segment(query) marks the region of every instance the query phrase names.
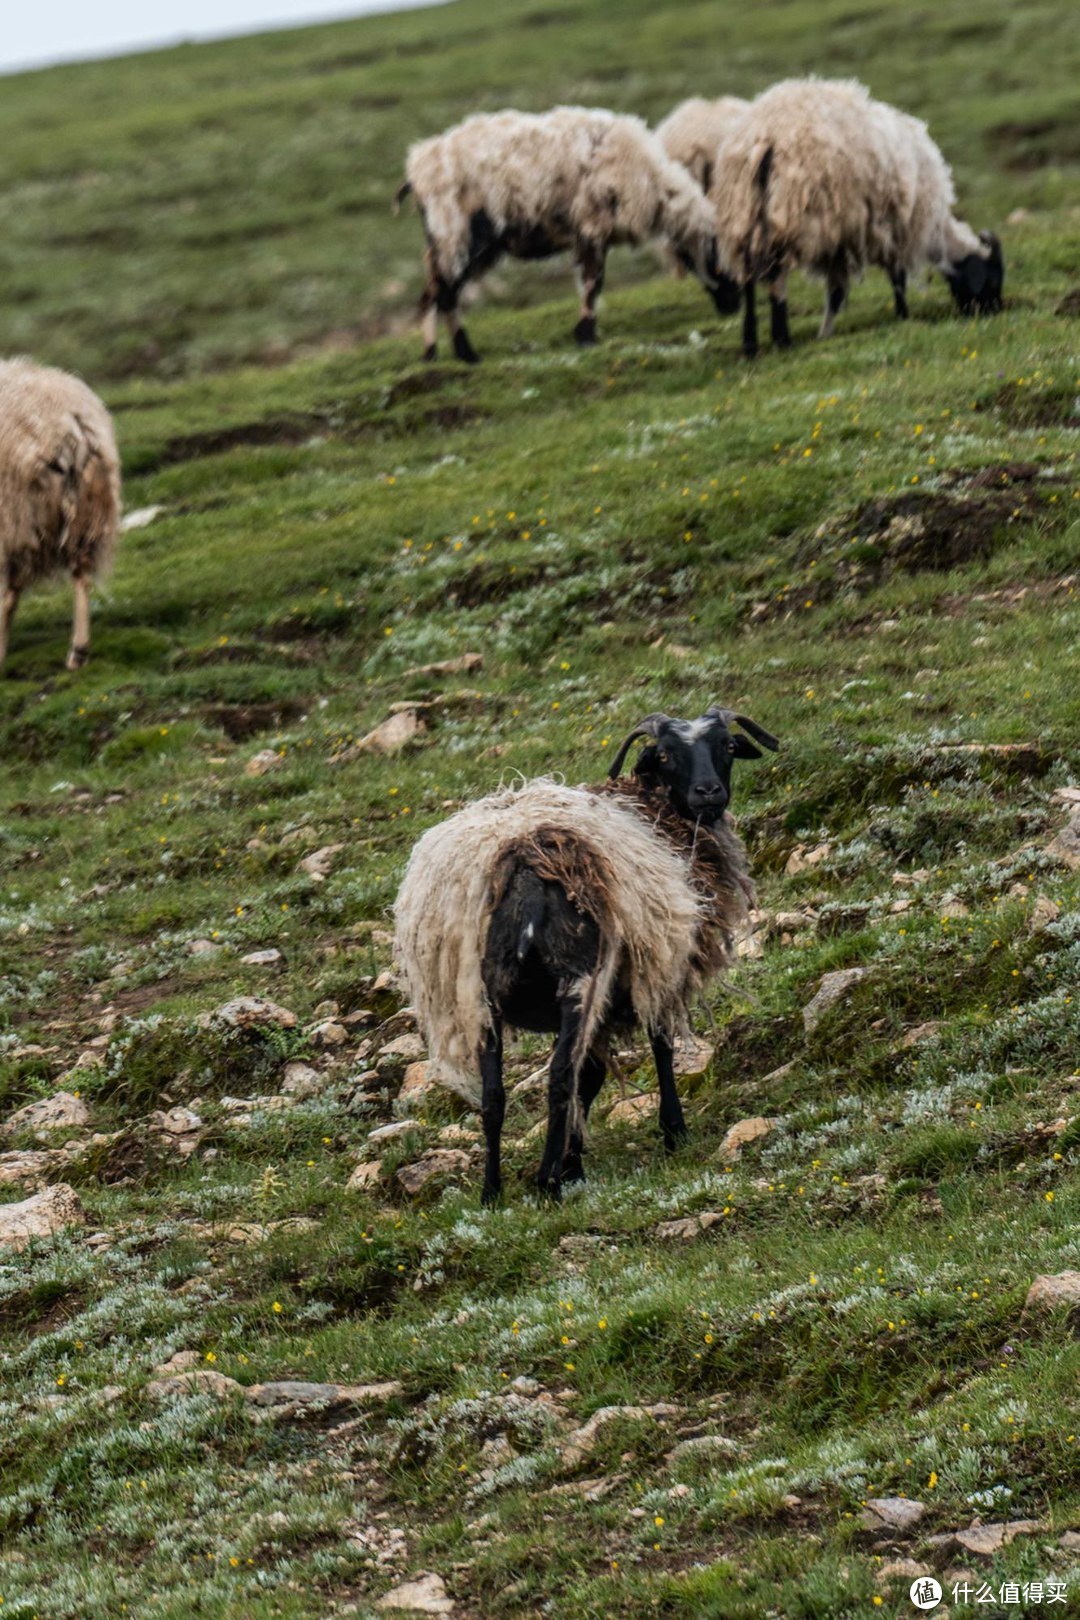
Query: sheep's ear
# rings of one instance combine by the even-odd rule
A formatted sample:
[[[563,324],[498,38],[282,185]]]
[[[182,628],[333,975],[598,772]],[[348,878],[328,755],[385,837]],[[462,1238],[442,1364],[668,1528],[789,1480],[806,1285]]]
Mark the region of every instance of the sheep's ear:
[[[733,757],[744,758],[763,758],[761,751],[747,738],[740,735],[736,735],[731,738]]]

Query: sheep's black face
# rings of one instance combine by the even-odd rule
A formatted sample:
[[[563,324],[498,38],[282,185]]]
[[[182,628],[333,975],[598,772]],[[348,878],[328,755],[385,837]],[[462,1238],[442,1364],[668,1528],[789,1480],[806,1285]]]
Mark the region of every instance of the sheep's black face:
[[[749,718],[712,705],[698,720],[686,721],[658,713],[647,716],[625,737],[608,772],[612,779],[618,778],[631,745],[640,737],[651,739],[639,757],[633,773],[648,786],[665,787],[675,808],[687,819],[710,826],[722,819],[731,798],[730,775],[732,761],[737,758],[761,758],[760,750],[746,737],[729,729],[736,724],[771,751],[779,750],[779,741]]]
[[[969,254],[944,274],[959,312],[965,315],[995,313],[1001,311],[1003,300],[1004,265],[1001,243],[992,232],[982,232],[980,238],[990,249],[987,255]]]

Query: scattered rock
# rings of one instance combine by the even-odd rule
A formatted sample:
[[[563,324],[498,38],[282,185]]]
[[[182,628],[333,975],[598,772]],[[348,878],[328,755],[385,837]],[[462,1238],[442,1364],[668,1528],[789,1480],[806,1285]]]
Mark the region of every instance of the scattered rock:
[[[427,731],[426,722],[415,707],[400,709],[367,734],[351,747],[335,757],[337,762],[368,753],[394,755]]]
[[[150,1116],[149,1122],[152,1127],[169,1136],[185,1136],[202,1130],[203,1122],[199,1115],[189,1108],[178,1106],[166,1112],[157,1111]]]
[[[616,1103],[607,1113],[606,1120],[608,1124],[621,1124],[636,1125],[657,1115],[659,1106],[659,1093],[646,1093],[625,1098]]]
[[[403,672],[403,679],[478,672],[483,668],[484,662],[483,654],[476,652],[468,652],[456,657],[419,666],[415,666]]]
[[[284,764],[284,757],[275,750],[271,749],[264,749],[256,753],[247,763],[245,767],[245,774],[250,776],[257,777],[279,768]]]
[[[282,1028],[294,1028],[298,1021],[294,1013],[261,996],[243,996],[233,999],[220,1006],[211,1016],[231,1027],[244,1029],[249,1028],[275,1026]]]
[[[667,1455],[666,1462],[670,1467],[686,1460],[718,1457],[731,1458],[739,1455],[739,1447],[735,1441],[725,1436],[717,1434],[706,1434],[681,1440]]]
[[[1040,895],[1036,899],[1033,905],[1029,919],[1029,933],[1039,933],[1046,929],[1050,923],[1056,921],[1060,914],[1060,906],[1048,896]]]
[[[267,1408],[288,1407],[294,1410],[305,1407],[369,1406],[382,1404],[402,1395],[403,1385],[396,1380],[360,1385],[347,1385],[296,1380],[278,1380],[253,1385],[244,1390],[245,1397],[255,1406]]]
[[[72,1093],[62,1090],[49,1097],[24,1105],[11,1115],[3,1128],[5,1133],[12,1134],[22,1130],[32,1130],[40,1133],[63,1129],[81,1129],[89,1124],[89,1112],[84,1102]]]
[[[970,916],[970,908],[951,891],[943,897],[939,911],[939,915],[944,918],[958,919]]]
[[[1030,1287],[1025,1302],[1024,1313],[1038,1310],[1050,1310],[1058,1308],[1080,1309],[1080,1271],[1067,1270],[1057,1274],[1043,1274],[1036,1277]]]
[[[399,1073],[403,1075],[407,1067],[425,1058],[425,1047],[422,1039],[417,1033],[407,1032],[389,1041],[381,1047],[376,1064],[380,1076],[387,1073]]]
[[[65,1183],[57,1183],[19,1202],[0,1205],[0,1247],[7,1246],[21,1252],[34,1238],[51,1236],[68,1226],[85,1223],[85,1214],[79,1199],[73,1188]]]
[[[1046,847],[1046,853],[1057,859],[1070,870],[1080,870],[1080,813],[1074,813],[1071,818]]]
[[[197,938],[188,942],[187,950],[190,955],[197,956],[218,952],[221,947],[217,942],[207,938]]]
[[[674,1072],[677,1078],[691,1079],[703,1076],[713,1060],[715,1049],[713,1045],[705,1041],[690,1038],[685,1040],[676,1040],[674,1048]]]
[[[822,977],[817,993],[803,1010],[804,1029],[809,1036],[817,1029],[826,1013],[860,982],[868,976],[869,969],[860,966],[827,973]]]
[[[320,1046],[332,1048],[343,1045],[348,1037],[348,1032],[345,1026],[335,1018],[329,1018],[315,1024],[310,1031],[312,1040]]]
[[[1010,1523],[972,1524],[968,1529],[955,1532],[955,1541],[967,1551],[982,1556],[991,1556],[1020,1535],[1031,1535],[1039,1533],[1044,1527],[1039,1521],[1023,1520]]]
[[[309,1065],[299,1061],[291,1061],[285,1067],[281,1084],[282,1093],[299,1098],[309,1097],[320,1092],[323,1084],[319,1073]]]
[[[411,1611],[425,1614],[448,1615],[453,1612],[454,1604],[448,1596],[442,1579],[438,1574],[424,1573],[394,1588],[376,1601],[375,1608],[384,1611]]]
[[[368,1141],[372,1143],[381,1143],[391,1141],[421,1127],[418,1119],[411,1117],[399,1120],[374,1128],[368,1135]]]
[[[396,1172],[396,1180],[403,1190],[412,1196],[416,1195],[434,1178],[459,1176],[468,1172],[470,1164],[469,1155],[460,1149],[438,1148],[429,1150],[421,1159],[409,1165],[403,1166]]]
[[[0,1186],[23,1186],[35,1190],[47,1185],[54,1174],[68,1162],[68,1156],[61,1151],[29,1150],[0,1153]]]
[[[677,1240],[690,1241],[723,1219],[719,1212],[711,1211],[699,1213],[685,1218],[676,1219],[660,1223],[656,1229],[656,1236],[663,1240]]]
[[[933,1574],[930,1566],[911,1559],[899,1559],[883,1563],[875,1573],[875,1584],[884,1585],[896,1580],[910,1582]]]
[[[346,1190],[362,1190],[378,1183],[381,1176],[382,1166],[382,1160],[363,1161],[355,1167],[346,1184]]]
[[[146,1386],[146,1393],[154,1399],[184,1398],[194,1395],[206,1395],[221,1399],[243,1394],[243,1387],[235,1380],[210,1368],[196,1368],[191,1370],[151,1380]]]
[[[867,1500],[861,1521],[861,1528],[874,1532],[887,1531],[906,1533],[914,1529],[926,1512],[925,1504],[899,1496]]]
[[[306,873],[317,883],[324,882],[329,873],[335,855],[346,847],[339,843],[324,846],[301,859],[298,863],[297,870]]]
[[[407,1064],[398,1095],[402,1098],[413,1098],[418,1100],[432,1090],[432,1083],[428,1077],[428,1067],[426,1061],[418,1061]]]
[[[505,1433],[500,1433],[486,1440],[480,1451],[480,1461],[485,1469],[494,1470],[513,1460],[518,1455]]]
[[[563,1466],[567,1468],[576,1467],[589,1456],[594,1448],[601,1430],[608,1424],[616,1420],[642,1421],[648,1418],[659,1418],[677,1415],[680,1409],[670,1404],[658,1403],[647,1407],[634,1405],[600,1407],[585,1424],[570,1434],[562,1449],[561,1458]]]
[[[785,865],[785,875],[796,875],[823,863],[831,853],[831,846],[827,843],[820,843],[811,847],[801,844],[796,845],[790,854]]]
[[[200,1361],[199,1353],[193,1350],[182,1350],[174,1353],[172,1357],[154,1370],[159,1377],[166,1377],[189,1370],[197,1366]]]
[[[542,1093],[547,1085],[549,1070],[549,1066],[546,1064],[534,1070],[528,1075],[516,1083],[510,1090],[509,1096],[514,1099]]]
[[[940,1021],[926,1021],[909,1029],[904,1034],[900,1042],[901,1049],[908,1049],[923,1041],[936,1037],[941,1027]]]
[[[776,1126],[777,1120],[761,1116],[756,1116],[739,1121],[728,1129],[718,1151],[717,1157],[726,1162],[732,1162],[738,1158],[743,1147],[768,1135]]]
[[[241,962],[246,965],[261,966],[267,966],[279,964],[283,959],[281,951],[276,948],[267,948],[250,952],[241,957]]]
[[[1076,1551],[1080,1550],[1080,1532],[1073,1530],[1067,1530],[1059,1537],[1059,1545],[1064,1549],[1072,1551]]]

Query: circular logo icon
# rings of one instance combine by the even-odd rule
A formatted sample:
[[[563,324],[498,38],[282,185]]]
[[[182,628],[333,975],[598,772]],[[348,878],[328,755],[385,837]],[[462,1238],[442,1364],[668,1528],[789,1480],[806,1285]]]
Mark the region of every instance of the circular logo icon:
[[[928,1576],[917,1579],[912,1583],[909,1593],[912,1604],[919,1610],[928,1611],[936,1607],[942,1600],[942,1587],[936,1579]]]

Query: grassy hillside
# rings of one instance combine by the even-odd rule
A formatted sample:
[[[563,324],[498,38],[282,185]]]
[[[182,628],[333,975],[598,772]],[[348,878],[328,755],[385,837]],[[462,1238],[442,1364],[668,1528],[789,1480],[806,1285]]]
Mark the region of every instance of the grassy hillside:
[[[78,1620],[363,1616],[386,1590],[424,1571],[439,1574],[459,1616],[842,1617],[913,1613],[897,1560],[989,1581],[1079,1580],[1078,1345],[1067,1313],[1022,1312],[1034,1276],[1079,1269],[1080,876],[1048,846],[1078,804],[1080,146],[1076,143],[1080,25],[1066,4],[902,7],[793,3],[559,8],[462,1],[448,8],[5,80],[0,116],[1,344],[82,369],[117,414],[129,507],[163,510],[125,537],[82,674],[62,672],[70,603],[63,587],[26,597],[0,686],[0,1117],[59,1090],[78,1091],[87,1127],[8,1131],[0,1166],[8,1199],[60,1180],[77,1188],[86,1223],[0,1262],[0,1614]],[[722,699],[781,734],[785,752],[737,776],[735,808],[760,887],[759,948],[700,1014],[713,1058],[684,1084],[692,1142],[666,1160],[651,1123],[608,1123],[599,1104],[583,1192],[551,1208],[530,1195],[543,1094],[527,1087],[510,1102],[505,1205],[482,1213],[472,1119],[439,1093],[399,1100],[386,915],[413,838],[455,804],[519,772],[596,778],[641,712],[695,713]],[[1001,229],[1009,268],[1007,313],[988,324],[955,321],[940,281],[915,291],[911,323],[892,324],[885,278],[868,278],[830,345],[814,345],[819,289],[794,286],[796,351],[746,366],[697,288],[664,278],[651,254],[613,258],[598,351],[571,348],[572,293],[562,266],[493,276],[469,323],[485,366],[417,366],[418,221],[387,212],[407,141],[475,107],[589,99],[657,114],[690,89],[747,91],[806,68],[852,74],[927,117],[955,165],[967,217]],[[278,1379],[401,1387],[320,1410],[275,1411],[242,1390]],[[409,700],[426,728],[393,757],[351,752],[355,741]],[[154,1392],[155,1371],[179,1351],[242,1387]],[[991,1557],[952,1540],[976,1518],[1037,1522]],[[297,1018],[238,1032],[214,1010],[261,993]],[[925,1506],[910,1530],[864,1529],[864,1501],[905,1495]],[[801,1015],[827,972],[866,970],[809,1035]],[[774,1124],[738,1156],[719,1150],[728,1127],[751,1115]],[[433,1148],[447,1154],[418,1195],[396,1177]],[[629,1095],[652,1086],[643,1048],[624,1056]],[[484,663],[458,674],[410,673],[469,652]],[[543,1061],[535,1041],[514,1054],[515,1081]],[[687,1237],[662,1228],[699,1213],[718,1217]],[[416,1124],[372,1144],[368,1132],[401,1117]],[[366,1187],[345,1190],[358,1163],[379,1160]],[[631,1409],[569,1438],[606,1407]]]

